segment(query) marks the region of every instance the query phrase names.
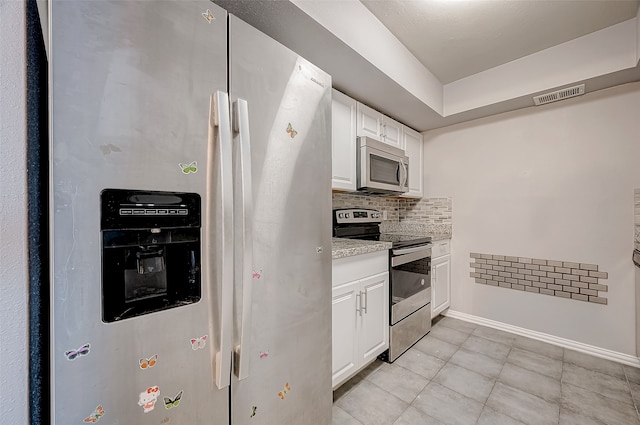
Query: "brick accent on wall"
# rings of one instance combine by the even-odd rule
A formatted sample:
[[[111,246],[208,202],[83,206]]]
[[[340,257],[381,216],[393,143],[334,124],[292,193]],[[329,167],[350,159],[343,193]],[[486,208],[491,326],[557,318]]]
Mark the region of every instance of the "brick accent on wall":
[[[607,298],[603,296],[608,290],[608,286],[601,283],[601,280],[608,278],[608,273],[600,271],[598,265],[572,262],[499,255],[475,253],[470,253],[472,271],[469,276],[475,279],[476,283],[565,298],[602,304],[607,304]]]

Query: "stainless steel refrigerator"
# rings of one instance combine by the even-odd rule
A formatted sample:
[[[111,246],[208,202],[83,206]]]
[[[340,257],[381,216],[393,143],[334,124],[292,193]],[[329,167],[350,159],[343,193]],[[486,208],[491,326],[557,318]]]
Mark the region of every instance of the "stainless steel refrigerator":
[[[331,420],[331,302],[330,77],[307,61],[209,1],[53,1],[49,3],[50,69],[51,377],[52,423],[150,424],[329,424]]]

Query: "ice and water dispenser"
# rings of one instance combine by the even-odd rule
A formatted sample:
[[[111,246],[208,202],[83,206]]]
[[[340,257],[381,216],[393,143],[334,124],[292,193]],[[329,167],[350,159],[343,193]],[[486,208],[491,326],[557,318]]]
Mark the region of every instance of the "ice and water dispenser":
[[[200,241],[201,225],[201,200],[199,194],[170,192],[105,189],[101,194],[102,272],[102,318],[104,322],[111,322],[198,302],[201,296],[201,245]]]

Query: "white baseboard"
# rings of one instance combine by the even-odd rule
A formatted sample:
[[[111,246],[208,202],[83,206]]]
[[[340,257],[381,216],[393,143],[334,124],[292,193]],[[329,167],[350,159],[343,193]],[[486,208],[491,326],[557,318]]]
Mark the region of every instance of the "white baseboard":
[[[562,347],[570,349],[620,363],[636,367],[640,367],[640,358],[635,356],[606,349],[575,341],[536,331],[472,315],[449,309],[440,314],[449,317],[505,331]]]

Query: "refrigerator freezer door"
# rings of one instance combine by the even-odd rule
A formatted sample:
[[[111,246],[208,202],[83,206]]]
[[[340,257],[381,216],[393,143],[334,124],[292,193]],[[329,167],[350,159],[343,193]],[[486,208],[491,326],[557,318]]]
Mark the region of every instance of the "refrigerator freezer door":
[[[232,102],[242,99],[247,101],[251,142],[251,165],[253,200],[252,324],[249,345],[249,377],[240,381],[232,375],[232,424],[240,425],[253,423],[327,425],[331,423],[332,394],[331,386],[331,80],[329,76],[305,60],[230,14],[230,97]],[[240,330],[242,294],[235,295],[236,313],[235,329]],[[242,356],[248,351],[241,347]]]
[[[215,263],[220,253],[218,231],[211,223],[219,222],[219,166],[207,165],[211,95],[218,91],[227,92],[227,12],[209,1],[52,1],[50,7],[51,53],[50,70],[51,110],[51,163],[52,341],[51,346],[53,423],[60,425],[97,421],[109,424],[229,424],[229,389],[218,390],[214,381],[214,364],[220,338],[220,277]],[[114,290],[114,282],[101,281],[100,193],[105,188],[196,193],[202,200],[202,245],[210,245],[210,256],[202,261],[201,277],[215,266],[211,286],[201,282],[201,299],[195,303],[109,323],[101,321],[102,291]],[[207,188],[207,168],[212,168],[212,186]],[[173,259],[167,257],[165,267],[169,276]],[[217,159],[220,147],[212,144],[212,156]],[[215,193],[214,203],[206,202],[208,192]],[[158,229],[144,229],[151,239]],[[206,213],[214,216],[205,221]]]

